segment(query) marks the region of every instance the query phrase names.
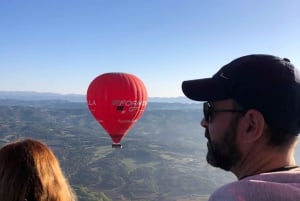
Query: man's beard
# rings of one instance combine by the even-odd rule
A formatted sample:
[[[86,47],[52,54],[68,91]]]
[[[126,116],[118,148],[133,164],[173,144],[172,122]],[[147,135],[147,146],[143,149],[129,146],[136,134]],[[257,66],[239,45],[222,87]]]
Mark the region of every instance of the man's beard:
[[[226,131],[225,132],[223,140],[217,143],[218,142],[212,142],[210,138],[210,135],[208,129],[206,129],[205,134],[205,135],[208,139],[207,145],[208,149],[207,156],[206,155],[207,162],[211,165],[215,167],[218,167],[227,171],[229,170],[239,161],[240,157],[240,153],[236,144],[236,128],[237,120],[233,119],[228,130]]]

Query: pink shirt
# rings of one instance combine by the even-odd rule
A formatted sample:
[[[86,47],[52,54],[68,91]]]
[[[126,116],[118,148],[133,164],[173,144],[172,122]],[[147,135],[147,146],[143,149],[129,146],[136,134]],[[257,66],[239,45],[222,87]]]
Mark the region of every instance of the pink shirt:
[[[264,173],[257,175],[247,177],[238,181],[233,182],[223,186],[214,192],[210,197],[209,201],[300,201],[300,168],[295,168],[295,169],[284,171],[268,173]]]

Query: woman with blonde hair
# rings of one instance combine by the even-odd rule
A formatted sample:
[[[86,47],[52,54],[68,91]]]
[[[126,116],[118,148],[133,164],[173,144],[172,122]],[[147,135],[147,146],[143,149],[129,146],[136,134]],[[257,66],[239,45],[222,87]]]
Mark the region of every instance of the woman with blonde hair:
[[[38,141],[30,139],[20,140],[6,145],[0,149],[0,200],[3,201],[76,201],[77,199],[73,191],[63,173],[57,159],[49,147]]]

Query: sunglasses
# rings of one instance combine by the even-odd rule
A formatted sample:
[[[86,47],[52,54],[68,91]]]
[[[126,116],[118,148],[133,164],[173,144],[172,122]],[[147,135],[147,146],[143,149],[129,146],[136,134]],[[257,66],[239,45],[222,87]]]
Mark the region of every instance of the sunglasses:
[[[210,103],[209,102],[205,102],[204,104],[203,102],[203,109],[204,117],[205,121],[209,122],[212,119],[213,113],[220,112],[228,112],[239,113],[243,113],[247,112],[245,110],[233,109],[214,109]]]

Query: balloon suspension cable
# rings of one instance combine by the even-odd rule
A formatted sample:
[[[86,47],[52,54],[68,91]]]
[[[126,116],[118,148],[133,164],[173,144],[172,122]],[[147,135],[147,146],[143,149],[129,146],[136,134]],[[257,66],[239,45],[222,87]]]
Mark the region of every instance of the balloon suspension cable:
[[[122,148],[122,145],[119,143],[113,143],[112,146],[112,148]]]

